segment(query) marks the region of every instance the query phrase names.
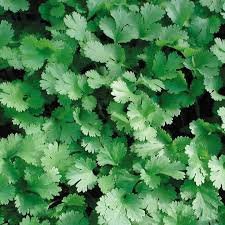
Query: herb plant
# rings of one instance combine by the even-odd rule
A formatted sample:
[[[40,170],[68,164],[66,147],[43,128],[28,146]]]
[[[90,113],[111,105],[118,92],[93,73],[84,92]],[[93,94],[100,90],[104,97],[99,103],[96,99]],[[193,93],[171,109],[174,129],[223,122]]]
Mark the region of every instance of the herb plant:
[[[0,189],[0,224],[19,225],[192,225],[225,225],[225,68],[225,0],[63,0],[0,0]]]

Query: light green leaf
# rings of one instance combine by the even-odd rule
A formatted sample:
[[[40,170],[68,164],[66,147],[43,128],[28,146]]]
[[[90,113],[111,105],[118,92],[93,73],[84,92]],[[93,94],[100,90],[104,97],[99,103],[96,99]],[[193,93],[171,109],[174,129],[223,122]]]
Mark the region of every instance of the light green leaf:
[[[64,19],[64,21],[65,25],[69,28],[66,32],[69,37],[74,38],[79,41],[84,41],[86,35],[87,23],[86,18],[82,16],[79,13],[75,12],[74,12],[70,15],[66,15]]]
[[[68,182],[69,185],[76,185],[78,193],[79,192],[85,192],[89,189],[92,189],[95,185],[97,181],[97,177],[94,175],[93,170],[96,166],[96,165],[91,159],[83,160],[85,159],[81,159],[76,161],[74,166],[69,170],[66,176],[69,181]]]
[[[209,167],[211,172],[210,173],[210,179],[213,183],[214,186],[218,189],[220,189],[222,187],[223,190],[225,190],[225,167],[224,169],[225,161],[225,157],[223,154],[218,160],[216,156],[214,156],[212,157],[208,164]]]

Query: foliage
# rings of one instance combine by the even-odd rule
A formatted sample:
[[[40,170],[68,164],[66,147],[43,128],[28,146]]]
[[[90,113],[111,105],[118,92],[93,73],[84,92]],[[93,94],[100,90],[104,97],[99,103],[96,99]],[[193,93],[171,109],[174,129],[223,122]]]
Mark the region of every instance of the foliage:
[[[223,225],[225,212],[224,198],[225,184],[225,103],[224,86],[225,40],[224,34],[225,18],[225,0],[148,0],[144,1],[132,0],[43,0],[38,1],[24,0],[0,0],[0,180],[0,224],[21,225],[191,225]]]

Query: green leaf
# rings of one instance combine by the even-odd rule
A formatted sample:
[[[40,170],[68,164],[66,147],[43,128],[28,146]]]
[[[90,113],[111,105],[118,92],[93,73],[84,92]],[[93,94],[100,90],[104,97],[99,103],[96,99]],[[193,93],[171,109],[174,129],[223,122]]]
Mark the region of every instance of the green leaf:
[[[118,166],[120,163],[124,158],[126,154],[127,150],[125,145],[121,140],[117,139],[109,140],[111,139],[104,139],[102,143],[102,147],[100,148],[98,153],[97,156],[97,161],[100,166],[109,165]]]
[[[31,84],[24,82],[19,81],[21,80],[15,80],[11,82],[4,82],[0,84],[0,102],[10,108],[14,108],[19,112],[25,111],[29,108],[41,108],[43,104],[43,98],[39,90],[34,88]]]
[[[183,45],[188,38],[187,32],[183,30],[182,30],[176,25],[170,25],[172,26],[164,27],[162,30],[160,34],[159,39],[156,43],[160,46],[173,46],[178,48],[183,48],[182,44]],[[188,45],[184,46],[184,47],[188,47],[186,46]]]
[[[107,51],[106,47],[99,42],[97,41],[91,41],[87,42],[84,48],[84,52],[85,56],[89,58],[93,61],[104,63],[105,63],[110,60],[110,56],[108,51]]]
[[[190,69],[194,70],[195,72],[200,73],[203,77],[207,78],[208,77],[218,76],[219,72],[219,66],[220,64],[217,58],[211,52],[207,51],[200,51],[200,52],[193,56],[194,57],[188,58],[185,62],[185,66]]]
[[[22,137],[21,135],[17,134],[11,134],[6,138],[1,138],[0,141],[0,147],[2,150],[0,152],[0,157],[3,159],[10,159],[10,158],[15,156],[16,155],[18,151],[18,147],[16,147],[21,145]]]
[[[172,177],[173,178],[177,180],[181,180],[184,179],[185,174],[182,170],[185,168],[183,164],[179,162],[170,162],[170,161],[167,157],[161,156],[157,156],[159,157],[152,157],[147,163],[145,166],[145,170],[141,170],[141,177],[147,185],[151,188],[155,188],[159,186],[161,181],[160,174],[161,174]]]
[[[202,46],[206,45],[211,41],[213,40],[213,34],[219,31],[220,25],[220,18],[215,15],[211,16],[207,16],[206,18],[198,17],[200,16],[195,16],[192,20],[190,24],[190,28],[191,38],[192,42],[197,43],[198,46]]]
[[[4,9],[5,10],[9,10],[15,13],[16,12],[20,11],[24,11],[28,10],[29,4],[30,3],[26,0],[19,0],[15,2],[16,1],[10,0],[0,0],[0,7],[1,5]]]
[[[91,17],[97,12],[103,8],[104,8],[105,2],[106,4],[106,0],[87,0],[87,5],[89,12],[89,17]]]
[[[78,13],[77,12],[73,12],[71,15],[67,15],[64,19],[64,21],[65,25],[69,28],[66,32],[69,37],[74,38],[79,41],[83,41],[85,38],[87,34],[87,30],[86,32],[87,26],[87,22],[85,18]]]
[[[27,135],[21,142],[19,147],[18,148],[17,156],[21,157],[24,160],[28,163],[31,164],[35,165],[39,165],[40,161],[40,157],[41,158],[43,154],[43,150],[46,147],[44,143],[45,142],[44,137],[39,134],[35,135]]]
[[[77,100],[82,97],[84,91],[87,91],[87,82],[85,78],[79,75],[77,75],[71,72],[67,72],[63,74],[62,74],[60,78],[60,79],[57,80],[55,84],[55,89],[59,94],[64,95],[68,95],[68,97],[72,100]]]
[[[74,166],[69,170],[66,176],[69,181],[68,182],[69,185],[75,185],[76,183],[77,191],[80,192],[85,192],[89,189],[92,189],[95,185],[97,181],[97,177],[94,175],[93,170],[96,166],[96,165],[91,159],[83,160],[85,159],[81,159],[76,161]]]
[[[129,133],[131,129],[128,118],[127,119],[127,115],[124,111],[123,108],[124,108],[123,104],[122,104],[115,102],[110,102],[108,109],[107,109],[109,113],[111,116],[112,122],[113,120],[116,124],[117,129],[123,131],[124,129],[125,133]]]
[[[193,2],[188,0],[172,0],[168,5],[166,9],[168,15],[172,21],[180,26],[182,26],[187,25],[188,21],[191,17],[194,11],[194,6],[195,6]]]
[[[172,225],[178,224],[181,225],[196,225],[197,223],[196,217],[194,215],[193,209],[188,205],[183,204],[185,203],[179,202],[172,202],[166,210],[166,215],[163,220],[165,224]]]
[[[218,160],[216,156],[214,156],[212,157],[208,164],[209,167],[211,172],[210,173],[210,180],[212,181],[214,186],[218,189],[220,189],[222,187],[223,190],[225,190],[225,170],[224,166],[225,160],[225,156],[220,156]]]
[[[218,38],[215,38],[215,46],[214,44],[211,48],[212,53],[213,52],[222,63],[225,63],[225,41]]]
[[[202,162],[197,153],[198,147],[195,143],[191,143],[190,145],[186,146],[186,154],[187,154],[189,158],[188,163],[189,164],[187,168],[187,175],[191,178],[189,179],[194,179],[195,182],[198,186],[205,182],[205,179],[207,175],[207,171],[204,165],[204,162]]]
[[[49,142],[60,141],[70,144],[70,143],[79,139],[81,135],[80,127],[74,121],[72,112],[68,112],[64,111],[66,109],[61,109],[61,115],[59,116],[53,117],[50,119],[45,121],[45,122],[42,127],[44,134],[49,141]]]
[[[31,191],[32,191],[39,194],[42,198],[47,199],[51,199],[58,194],[61,190],[61,189],[58,185],[60,181],[61,176],[57,168],[53,167],[45,172],[41,171],[37,168],[28,167],[25,172],[25,178]],[[38,175],[38,178],[35,177]]]
[[[187,91],[188,87],[186,86],[188,86],[185,78],[185,74],[183,74],[183,73],[179,71],[177,74],[177,77],[169,80],[167,80],[164,82],[165,86],[165,90],[166,88],[170,94],[171,93],[177,94],[183,91]]]
[[[11,24],[4,20],[2,20],[0,24],[0,48],[4,46],[5,46],[11,42],[14,34],[14,32],[12,28]],[[1,5],[1,1],[0,3]]]
[[[164,147],[163,143],[156,139],[152,139],[148,142],[137,142],[132,145],[131,149],[139,156],[143,158],[147,158],[149,156],[153,156],[157,154],[161,151],[162,151]]]
[[[71,211],[64,213],[60,216],[59,221],[55,224],[60,225],[87,225],[89,224],[87,218],[82,215],[81,213],[74,211]]]
[[[57,168],[63,175],[72,164],[72,160],[70,157],[70,152],[67,145],[65,144],[59,144],[56,142],[52,143],[54,144],[49,144],[48,147],[49,148],[45,148],[43,157],[41,158],[41,162],[45,169],[48,170],[54,167],[55,168]]]
[[[221,205],[220,198],[218,195],[218,194],[215,189],[208,185],[209,186],[201,186],[196,194],[196,196],[192,204],[193,204],[193,208],[195,212],[195,215],[202,221],[206,223],[208,222],[206,221],[213,221],[217,219],[218,209],[219,206]]]
[[[40,85],[43,90],[47,90],[45,91],[49,94],[56,94],[56,90],[55,87],[56,81],[60,79],[62,75],[66,72],[66,67],[65,67],[61,64],[48,64],[45,70],[46,71],[42,73],[42,79],[40,81]]]
[[[150,127],[142,128],[144,129],[134,131],[134,135],[135,139],[139,140],[140,141],[149,141],[149,142],[153,140],[156,137],[157,133],[155,129],[149,126]]]
[[[219,12],[220,12],[223,6],[224,2],[224,0],[200,0],[201,5],[204,6],[208,7],[210,11],[214,11],[218,13]]]
[[[221,126],[225,131],[225,107],[220,107],[217,112],[218,114],[221,118],[222,122],[222,126]]]
[[[97,89],[103,86],[108,85],[109,85],[110,81],[110,77],[101,75],[96,71],[94,70],[89,70],[91,71],[87,71],[85,75],[88,77],[87,80],[89,86],[93,89]]]
[[[49,225],[51,224],[47,221],[40,222],[37,217],[33,217],[25,216],[27,217],[23,218],[22,223],[21,221],[20,225]]]
[[[137,98],[135,94],[131,91],[125,82],[121,80],[116,80],[118,81],[114,81],[111,85],[112,91],[112,95],[114,96],[114,100],[119,103],[125,103],[131,101],[135,101]]]
[[[181,57],[180,57],[175,53],[173,53],[169,54],[167,58],[163,52],[160,51],[156,53],[155,58],[153,62],[153,66],[152,69],[154,73],[156,78],[163,80],[172,79],[178,77],[177,70],[182,68],[183,67],[182,64],[183,61]]]
[[[79,195],[75,193],[73,194],[69,194],[68,196],[64,197],[62,201],[65,208],[66,207],[74,207],[83,208],[81,209],[85,208],[86,205],[84,196]]]
[[[105,34],[116,42],[119,43],[125,43],[137,38],[138,36],[138,31],[137,27],[135,23],[135,14],[128,12],[122,8],[117,8],[119,9],[112,10],[110,13],[112,17],[104,17],[100,22],[100,28]]]
[[[22,58],[22,62],[24,66],[25,67],[31,70],[37,70],[41,68],[46,60],[47,60],[51,57],[53,52],[56,50],[54,44],[50,40],[46,39],[42,39],[38,40],[35,36],[26,36],[21,40],[20,50]]]
[[[20,213],[23,215],[29,214],[34,215],[36,215],[40,213],[44,210],[47,210],[48,208],[48,204],[38,195],[34,193],[30,193],[26,192],[28,193],[20,193],[16,195],[15,200],[15,205]]]
[[[151,41],[154,39],[158,38],[160,34],[160,32],[162,28],[161,24],[158,22],[161,20],[165,13],[160,7],[160,6],[147,3],[145,3],[140,9],[140,14],[138,15],[134,15],[137,17],[138,21],[139,37],[144,40]]]
[[[108,176],[103,176],[99,178],[98,179],[98,184],[102,192],[103,193],[105,194],[109,192],[113,189],[115,185],[115,181],[114,181],[112,176],[110,175]]]
[[[97,204],[96,210],[99,215],[99,221],[101,221],[106,224],[111,225],[119,224],[122,225],[131,225],[131,221],[134,222],[140,222],[144,216],[145,214],[144,210],[141,207],[141,201],[138,196],[134,194],[130,194],[126,195],[120,190],[116,189],[113,189],[112,191],[101,197]],[[117,218],[116,222],[115,218]]]
[[[101,147],[101,143],[99,139],[100,138],[95,137],[91,137],[87,136],[83,138],[82,141],[81,146],[85,148],[86,151],[90,153],[94,153],[99,152],[99,150],[102,146]]]
[[[19,51],[19,49],[17,48],[11,48],[4,46],[3,48],[2,46],[0,53],[0,57],[4,60],[6,60],[9,65],[10,66],[16,69],[23,69],[23,66],[21,61],[21,57]]]
[[[90,111],[94,110],[97,104],[97,101],[95,97],[91,95],[87,96],[86,95],[83,99],[82,97],[82,105],[84,109]]]
[[[191,139],[188,137],[182,136],[178,136],[180,137],[175,138],[171,144],[166,148],[168,148],[168,152],[167,152],[171,158],[177,161],[181,161],[181,162],[186,164],[187,162],[187,155],[185,153],[185,147],[190,144]]]
[[[16,191],[14,186],[13,185],[8,183],[7,179],[3,176],[0,176],[1,187],[0,190],[0,203],[3,205],[10,203],[8,202],[14,199],[15,195],[15,191]]]
[[[153,91],[158,92],[159,92],[163,89],[165,89],[165,85],[164,84],[161,80],[157,79],[150,79],[146,77],[142,76],[140,76],[140,78],[138,80],[138,84],[140,84],[144,85]]]
[[[91,137],[100,136],[100,131],[102,128],[102,124],[101,120],[99,120],[98,116],[95,112],[91,112],[84,110],[79,109],[81,108],[76,108],[73,113],[74,120],[77,121],[75,122],[81,126],[81,130],[83,134],[91,136]]]
[[[155,126],[156,127],[161,126],[164,122],[164,113],[157,103],[156,104],[153,100],[146,96],[144,96],[141,100],[141,98],[136,101],[129,104],[128,109],[127,116],[128,116],[131,127],[135,130],[143,130],[148,127],[151,126]]]

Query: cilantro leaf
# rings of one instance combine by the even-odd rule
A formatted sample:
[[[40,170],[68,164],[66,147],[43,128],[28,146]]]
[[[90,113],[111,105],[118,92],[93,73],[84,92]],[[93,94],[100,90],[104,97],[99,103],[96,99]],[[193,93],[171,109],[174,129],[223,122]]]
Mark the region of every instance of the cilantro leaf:
[[[173,46],[176,48],[182,48],[182,46],[188,38],[187,32],[183,30],[182,30],[176,25],[170,25],[172,26],[164,27],[161,32],[158,40],[157,43],[160,46]]]
[[[63,74],[62,75],[56,82],[55,85],[55,90],[59,93],[63,95],[68,95],[68,97],[72,100],[77,100],[82,97],[84,91],[88,91],[87,82],[85,78],[81,76],[75,74],[71,72],[67,72]]]
[[[61,189],[58,185],[60,181],[61,176],[57,168],[53,167],[45,172],[39,170],[38,168],[30,167],[31,168],[27,168],[25,172],[25,178],[31,191],[32,191],[39,194],[42,198],[51,199],[59,193]],[[38,174],[38,178],[37,180],[34,174]]]
[[[29,69],[34,70],[40,69],[43,65],[45,61],[46,60],[51,57],[51,53],[52,54],[54,50],[54,46],[52,42],[51,42],[47,39],[42,39],[38,40],[35,36],[26,36],[22,39],[20,49],[22,57],[22,61],[23,65]]]
[[[134,151],[139,156],[143,158],[147,158],[149,156],[153,156],[160,152],[164,148],[164,144],[158,140],[154,138],[147,142],[135,142],[132,146],[132,151]]]
[[[19,112],[25,111],[29,108],[41,108],[44,102],[43,98],[41,95],[40,91],[31,86],[31,84],[17,80],[16,80],[12,82],[4,82],[0,84],[0,102],[10,108],[14,108]]]
[[[166,9],[168,15],[174,23],[178,24],[180,26],[186,25],[191,17],[193,13],[194,9],[194,4],[192,1],[186,0],[172,0],[168,5]]]
[[[136,95],[131,91],[125,82],[121,80],[116,80],[118,81],[114,81],[111,85],[112,91],[112,95],[114,96],[114,100],[119,103],[125,103],[131,101],[135,101],[135,99],[137,99]]]
[[[182,58],[180,57],[175,53],[173,53],[169,54],[167,58],[163,52],[160,51],[156,53],[155,58],[153,62],[153,66],[152,69],[155,74],[156,78],[163,80],[176,78],[178,76],[177,71],[177,70],[182,68]]]
[[[220,107],[217,112],[218,114],[221,118],[222,122],[222,126],[221,126],[224,130],[225,128],[225,107]]]
[[[78,124],[81,126],[81,130],[83,133],[83,134],[91,136],[91,137],[100,136],[100,131],[102,128],[102,123],[99,119],[96,113],[95,112],[91,112],[84,110],[80,110],[80,108],[76,108],[73,113],[73,116],[77,124]]]
[[[33,217],[25,216],[27,217],[23,218],[22,223],[21,221],[20,225],[48,225],[50,224],[47,220],[42,222],[39,221],[37,217]]]
[[[101,144],[103,145],[99,150],[98,154],[97,155],[97,161],[100,166],[108,165],[112,165],[114,166],[119,165],[119,163],[124,159],[127,150],[125,145],[121,140],[117,139],[109,140],[111,139],[107,139]]]
[[[191,179],[195,179],[194,180],[197,185],[202,185],[200,184],[204,183],[205,179],[207,175],[207,171],[204,164],[200,159],[196,151],[198,148],[199,147],[195,145],[197,144],[191,143],[190,145],[186,146],[186,153],[189,157],[188,163],[189,163],[188,167],[187,168],[187,174]]]
[[[131,12],[127,12],[124,8],[120,8],[110,11],[112,18],[108,17],[104,17],[100,22],[100,27],[103,32],[109,37],[113,39],[115,42],[120,43],[125,43],[137,38],[138,36],[138,31],[137,27],[135,23],[135,16],[136,15]]]
[[[224,166],[225,158],[224,156],[220,156],[220,157],[218,160],[215,156],[209,161],[208,165],[211,171],[210,174],[210,178],[213,183],[214,186],[219,189],[221,186],[224,191],[225,189],[225,185],[224,181],[225,171]]]
[[[195,37],[196,38],[191,38],[192,42],[197,43],[198,46],[203,46],[208,44],[213,38],[213,34],[219,31],[220,24],[220,20],[218,16],[214,15],[213,16],[209,16],[205,18],[203,18],[199,16],[195,16],[191,21],[189,30],[191,35],[191,37]]]
[[[16,12],[21,11],[19,10],[24,11],[28,10],[29,4],[30,3],[26,0],[19,0],[15,2],[16,1],[10,0],[0,0],[0,7],[1,5],[4,9],[5,10],[9,10],[15,13]]]
[[[197,221],[194,215],[193,209],[188,205],[186,205],[180,202],[172,202],[166,211],[166,215],[163,220],[165,224],[172,225],[176,224],[187,225],[196,225],[197,223]]]
[[[2,20],[0,24],[0,48],[7,45],[7,44],[11,42],[14,34],[14,30],[13,32],[11,24],[4,20]]]
[[[48,206],[48,205],[38,194],[32,193],[20,193],[16,195],[15,200],[15,205],[20,213],[23,215],[29,214],[34,215],[36,215],[44,210],[47,210]]]
[[[170,160],[166,157],[158,156],[160,157],[152,157],[150,161],[148,161],[146,165],[144,170],[141,170],[141,177],[144,181],[150,188],[154,188],[158,187],[161,181],[160,174],[166,175],[178,180],[181,179],[181,180],[184,179],[185,173],[181,171],[185,168],[183,164],[179,162],[170,162]]]
[[[104,63],[110,60],[110,57],[109,52],[108,52],[106,47],[99,42],[97,41],[90,41],[85,44],[84,52],[85,56],[89,58],[94,61]]]
[[[77,12],[73,12],[72,15],[68,15],[64,18],[64,22],[65,24],[69,29],[66,31],[68,36],[71,36],[69,37],[74,38],[79,41],[83,41],[85,39],[87,31],[86,32],[87,26],[87,22],[85,18],[78,13]]]
[[[215,46],[214,44],[211,48],[211,50],[214,54],[215,55],[216,55],[219,60],[223,63],[225,62],[225,41],[218,38],[216,38],[215,41]]]
[[[81,159],[76,161],[74,166],[69,170],[66,176],[69,181],[68,182],[69,185],[75,185],[76,183],[77,191],[80,192],[85,192],[89,189],[92,189],[95,185],[97,181],[97,177],[94,175],[93,170],[96,166],[96,165],[93,160],[88,159],[86,160],[82,159]]]
[[[218,208],[221,204],[220,199],[217,192],[210,186],[202,186],[196,194],[196,196],[192,204],[193,204],[193,208],[195,212],[195,215],[203,222],[212,221],[217,219],[217,212]]]
[[[1,176],[0,179],[1,183],[0,196],[0,203],[3,204],[8,204],[9,201],[13,200],[13,199],[15,196],[15,189],[13,185],[8,183],[7,179],[3,176]]]
[[[204,6],[208,7],[210,11],[220,12],[223,6],[224,2],[223,0],[200,0],[200,3]]]
[[[61,64],[48,64],[45,70],[42,74],[42,78],[40,81],[40,85],[43,90],[47,90],[45,91],[49,94],[55,94],[57,93],[55,85],[57,80],[60,80],[61,76],[66,72],[66,67]]]
[[[85,75],[88,77],[87,80],[89,86],[93,89],[97,89],[101,87],[106,85],[106,86],[110,84],[111,80],[110,77],[101,75],[96,71],[94,70],[89,70],[91,71],[87,71]]]
[[[99,215],[99,221],[101,221],[110,225],[114,225],[114,224],[118,223],[122,225],[131,225],[131,221],[134,222],[140,222],[145,214],[144,210],[141,207],[141,201],[138,197],[138,196],[134,194],[130,194],[126,196],[124,194],[121,190],[115,189],[112,190],[112,191],[101,197],[97,204],[97,205],[96,209]],[[115,218],[117,218],[117,221],[115,221]]]
[[[71,211],[64,213],[60,216],[59,221],[55,224],[60,225],[87,225],[89,224],[87,218],[83,217],[85,216],[80,213],[75,211]]]
[[[113,120],[116,124],[117,129],[123,131],[124,129],[125,133],[129,133],[131,129],[128,118],[127,119],[127,115],[124,111],[123,108],[124,108],[123,104],[122,104],[115,102],[110,102],[108,109],[107,109],[109,113],[111,116],[112,122]]]
[[[49,143],[48,148],[45,148],[44,153],[44,154],[41,159],[42,164],[46,170],[50,169],[53,167],[58,168],[59,172],[63,173],[67,171],[68,168],[72,165],[72,161],[69,155],[70,152],[67,145],[63,144],[60,145],[55,142],[56,143],[50,144]],[[63,162],[65,163],[62,163]]]
[[[140,9],[140,16],[139,18],[137,14],[136,17],[138,18],[138,22],[139,36],[141,39],[150,41],[159,37],[162,27],[160,23],[159,22],[162,17],[163,17],[165,12],[159,6],[147,3],[145,3]]]

